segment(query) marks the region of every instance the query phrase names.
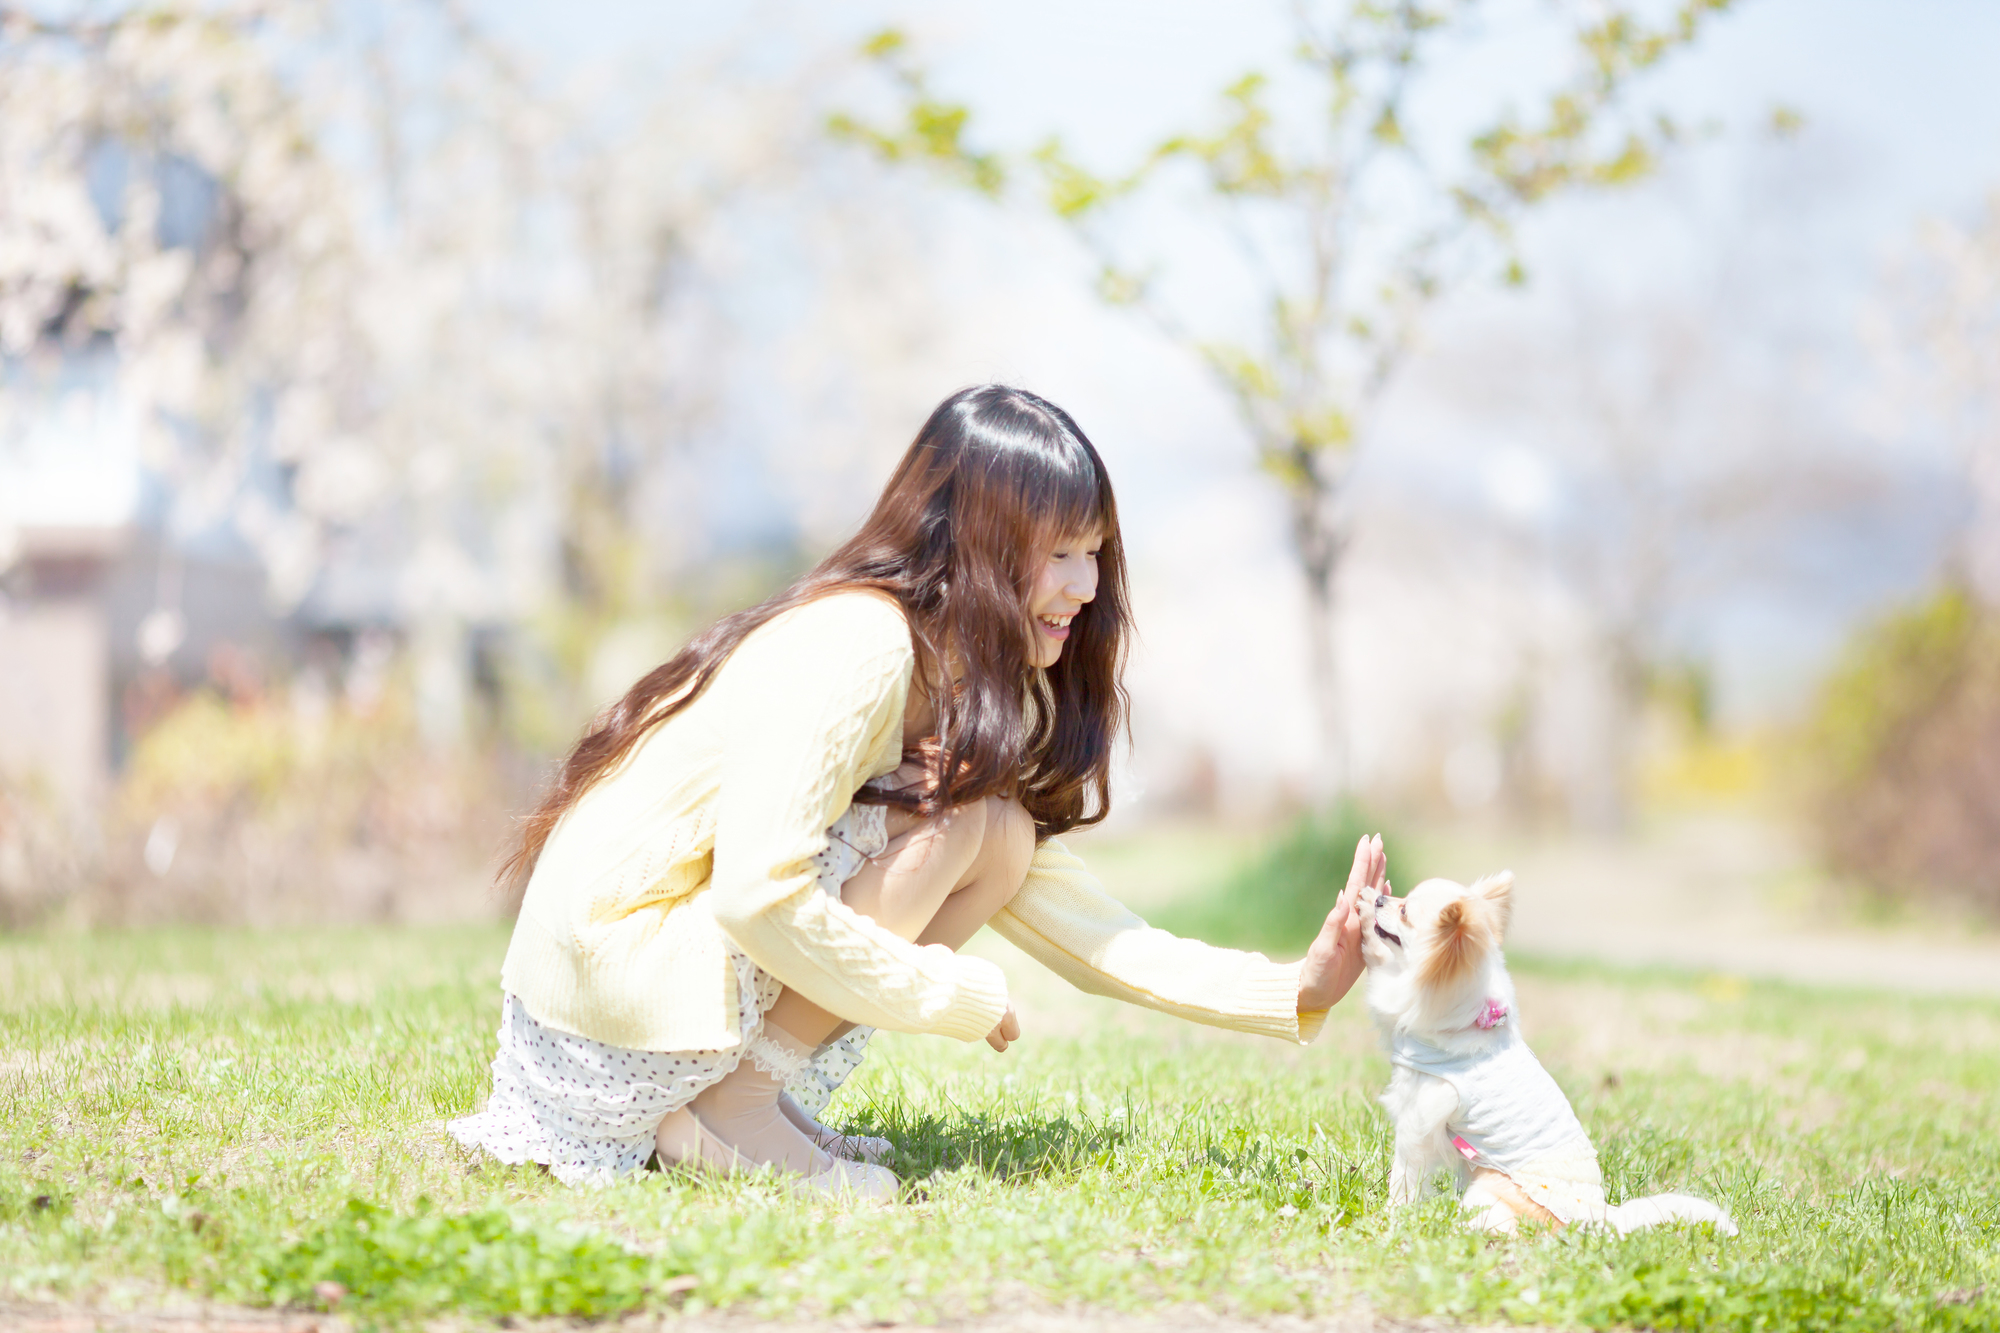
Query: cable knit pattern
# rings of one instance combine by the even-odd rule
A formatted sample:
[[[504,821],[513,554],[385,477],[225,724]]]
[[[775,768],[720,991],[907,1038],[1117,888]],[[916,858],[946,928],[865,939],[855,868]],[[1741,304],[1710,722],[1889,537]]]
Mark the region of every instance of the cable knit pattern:
[[[503,983],[546,1027],[637,1051],[732,1050],[744,1040],[728,946],[822,1007],[864,1026],[978,1039],[1006,1009],[1005,981],[994,964],[940,947],[912,945],[817,889],[815,859],[828,849],[827,833],[862,785],[896,767],[914,655],[903,614],[885,597],[854,591],[830,596],[774,619],[742,643],[702,695],[649,736],[618,771],[589,790],[553,832],[531,879],[503,971]],[[1077,859],[1052,840],[1039,849],[1022,890],[992,924],[1002,934],[1077,986],[1199,1021],[1294,1040],[1310,1040],[1324,1015],[1296,1012],[1298,966],[1180,939],[1151,928],[1105,894]]]

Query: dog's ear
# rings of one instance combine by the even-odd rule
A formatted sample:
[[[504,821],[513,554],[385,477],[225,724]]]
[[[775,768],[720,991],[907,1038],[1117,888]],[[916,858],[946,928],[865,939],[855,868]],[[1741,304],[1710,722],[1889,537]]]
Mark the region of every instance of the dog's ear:
[[[1471,886],[1470,893],[1492,905],[1495,910],[1498,929],[1503,937],[1511,922],[1513,875],[1508,869],[1483,877]]]
[[[1483,910],[1478,898],[1454,898],[1441,909],[1432,933],[1431,945],[1419,972],[1420,983],[1428,987],[1442,986],[1457,980],[1476,965],[1482,953],[1494,944],[1496,935],[1491,912]]]

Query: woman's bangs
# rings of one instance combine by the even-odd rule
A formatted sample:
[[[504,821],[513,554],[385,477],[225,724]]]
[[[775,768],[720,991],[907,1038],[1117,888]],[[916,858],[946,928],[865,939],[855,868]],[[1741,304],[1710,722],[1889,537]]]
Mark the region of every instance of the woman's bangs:
[[[1114,536],[1115,520],[1110,511],[1107,489],[1102,485],[1088,457],[1078,459],[1080,467],[1044,466],[1033,470],[1020,497],[1035,545],[1049,547],[1095,535],[1108,542]]]

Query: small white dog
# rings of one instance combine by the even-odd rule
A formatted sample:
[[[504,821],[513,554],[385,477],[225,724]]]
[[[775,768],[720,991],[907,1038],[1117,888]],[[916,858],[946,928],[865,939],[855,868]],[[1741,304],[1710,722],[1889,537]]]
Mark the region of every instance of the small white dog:
[[[1412,1203],[1440,1171],[1449,1171],[1473,1227],[1511,1233],[1524,1216],[1558,1229],[1569,1224],[1608,1225],[1621,1233],[1669,1221],[1710,1222],[1725,1236],[1737,1233],[1727,1213],[1710,1202],[1669,1193],[1608,1206],[1595,1149],[1566,1098],[1521,1037],[1515,1015],[1515,994],[1500,948],[1510,913],[1513,875],[1505,871],[1466,887],[1444,880],[1426,880],[1403,899],[1378,895],[1362,909],[1363,952],[1369,975],[1367,1001],[1388,1046],[1394,1072],[1381,1101],[1394,1120],[1395,1142],[1389,1189],[1391,1207]]]

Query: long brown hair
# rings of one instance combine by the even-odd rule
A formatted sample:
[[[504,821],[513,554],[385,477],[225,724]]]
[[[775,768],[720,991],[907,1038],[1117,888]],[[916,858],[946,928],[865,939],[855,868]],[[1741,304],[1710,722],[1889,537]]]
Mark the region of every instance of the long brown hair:
[[[911,688],[929,693],[939,734],[904,755],[923,762],[927,780],[897,791],[870,785],[856,799],[902,806],[927,817],[993,794],[1019,798],[1043,838],[1098,821],[1110,810],[1109,773],[1113,745],[1125,727],[1128,703],[1121,680],[1129,621],[1124,562],[1113,491],[1100,456],[1067,412],[1033,393],[996,384],[953,393],[931,413],[858,533],[783,593],[716,622],[602,713],[566,759],[548,793],[524,824],[521,844],[501,870],[502,883],[517,883],[529,873],[559,820],[593,784],[616,769],[645,737],[699,695],[746,636],[784,612],[838,591],[874,588],[896,599],[909,622],[917,661]],[[1028,606],[1037,555],[1057,541],[1094,532],[1102,537],[1096,597],[1077,614],[1058,663],[1037,673],[1027,655],[1034,629]]]

